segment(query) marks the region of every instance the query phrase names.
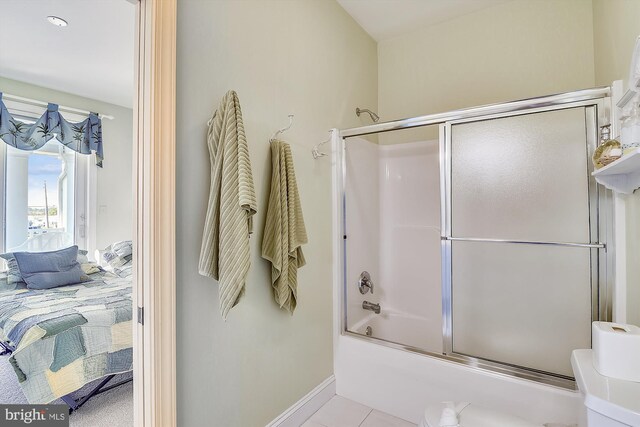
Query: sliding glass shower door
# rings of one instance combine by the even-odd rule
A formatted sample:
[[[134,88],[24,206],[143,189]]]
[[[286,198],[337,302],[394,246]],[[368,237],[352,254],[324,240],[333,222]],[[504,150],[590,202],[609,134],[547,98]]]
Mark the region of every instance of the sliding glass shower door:
[[[343,315],[342,330],[346,334],[402,350],[416,352],[481,369],[571,389],[575,387],[570,361],[572,350],[591,347],[591,321],[610,320],[614,257],[612,193],[594,182],[591,158],[598,142],[599,127],[609,123],[610,98],[606,87],[507,103],[484,106],[344,130],[336,152],[336,203],[340,206],[337,245],[341,259]]]
[[[452,355],[464,356],[571,378],[570,354],[572,349],[591,347],[591,320],[598,317],[597,305],[598,253],[601,248],[598,235],[597,189],[590,176],[591,164],[589,159],[597,140],[597,105],[560,109],[451,122],[443,126],[442,142],[446,160],[443,172],[443,251],[445,331],[445,353]]]

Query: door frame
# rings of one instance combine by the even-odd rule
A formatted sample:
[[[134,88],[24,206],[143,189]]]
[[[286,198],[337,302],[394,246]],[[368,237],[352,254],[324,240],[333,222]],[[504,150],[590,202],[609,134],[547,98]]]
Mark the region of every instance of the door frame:
[[[162,426],[176,426],[176,382],[175,245],[175,132],[176,28],[177,0],[139,0],[137,7],[136,56],[134,114],[134,218],[134,284],[133,302],[137,317],[134,330],[134,425],[143,427]]]

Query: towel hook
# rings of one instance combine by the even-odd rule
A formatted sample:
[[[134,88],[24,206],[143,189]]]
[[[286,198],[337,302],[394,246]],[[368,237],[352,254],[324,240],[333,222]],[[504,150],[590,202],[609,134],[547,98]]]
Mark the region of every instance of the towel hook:
[[[293,114],[288,114],[289,122],[288,126],[284,127],[285,128],[280,129],[274,133],[270,140],[275,140],[278,136],[279,135],[290,129],[292,125],[294,116]]]
[[[332,133],[331,129],[329,132],[329,138],[322,142],[314,146],[312,150],[312,154],[315,160],[321,157],[327,156],[327,153],[321,152],[319,150],[320,146],[321,146],[331,141]]]

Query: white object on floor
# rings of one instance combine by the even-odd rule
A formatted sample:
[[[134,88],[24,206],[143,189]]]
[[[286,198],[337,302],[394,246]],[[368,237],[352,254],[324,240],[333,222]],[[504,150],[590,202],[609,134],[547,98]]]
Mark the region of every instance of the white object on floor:
[[[640,426],[640,383],[621,380],[604,376],[597,372],[593,363],[593,350],[573,350],[571,361],[577,385],[584,398],[583,417],[581,427],[587,426],[592,427],[609,427]]]
[[[532,423],[520,418],[488,409],[474,404],[468,404],[460,406],[451,402],[446,402],[435,404],[428,407],[425,412],[425,415],[420,427],[439,427],[443,426],[442,421],[445,421],[445,412],[450,411],[452,406],[459,410],[454,410],[454,418],[458,419],[459,424],[443,424],[446,426],[482,427],[542,427],[542,425]],[[448,417],[446,421],[450,421]]]
[[[459,427],[459,420],[458,416],[462,409],[469,405],[465,403],[459,404],[457,409],[454,402],[444,402],[443,404],[444,406],[438,426],[441,427]]]
[[[392,416],[340,396],[335,396],[315,413],[302,427],[416,427],[416,425]]]
[[[630,381],[640,382],[640,338],[640,328],[633,325],[605,322],[593,322],[592,327],[592,335],[593,361],[595,369],[602,375],[618,379]]]

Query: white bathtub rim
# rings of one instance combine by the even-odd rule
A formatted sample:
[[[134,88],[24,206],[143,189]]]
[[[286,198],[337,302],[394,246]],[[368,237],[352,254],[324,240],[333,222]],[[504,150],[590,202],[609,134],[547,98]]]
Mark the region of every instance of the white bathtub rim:
[[[449,400],[468,401],[496,410],[502,411],[543,424],[550,421],[568,424],[576,423],[583,402],[579,392],[476,368],[420,353],[405,351],[373,342],[350,335],[339,335],[335,372],[338,387],[337,394],[398,417],[417,423],[424,412],[424,408],[430,404]],[[364,373],[363,369],[398,378],[389,385],[382,379],[384,385],[366,382],[372,377],[379,378],[377,374],[371,375]],[[495,392],[504,388],[511,391],[503,395]],[[472,390],[466,390],[465,384],[473,384]],[[479,386],[487,386],[488,396]],[[554,415],[549,417],[538,417],[542,413]],[[362,361],[360,354],[368,355]],[[448,386],[444,383],[454,380]],[[511,409],[503,411],[506,405]],[[440,388],[443,394],[438,396]],[[523,404],[523,400],[532,404]],[[393,390],[390,395],[387,390]]]
[[[351,339],[362,342],[367,345],[374,345],[382,351],[388,351],[402,353],[416,358],[425,357],[442,364],[447,367],[453,367],[477,374],[508,381],[514,384],[532,386],[541,390],[547,391],[552,390],[567,393],[571,396],[575,396],[579,391],[576,386],[572,389],[558,385],[543,382],[530,378],[514,376],[512,373],[504,373],[492,369],[488,366],[480,366],[467,364],[445,355],[427,351],[416,347],[408,346],[408,345],[349,331],[342,331],[340,335],[340,339]],[[505,365],[497,364],[496,369]],[[530,373],[534,375],[535,371]]]

